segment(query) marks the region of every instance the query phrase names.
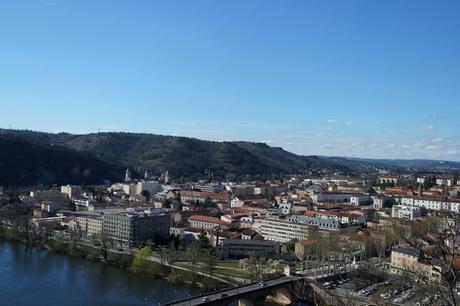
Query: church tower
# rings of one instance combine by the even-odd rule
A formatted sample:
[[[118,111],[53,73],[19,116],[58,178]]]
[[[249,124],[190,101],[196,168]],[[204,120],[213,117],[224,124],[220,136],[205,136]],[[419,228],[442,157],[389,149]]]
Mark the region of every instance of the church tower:
[[[125,182],[130,182],[131,180],[131,173],[129,169],[130,168],[127,168],[125,174]]]

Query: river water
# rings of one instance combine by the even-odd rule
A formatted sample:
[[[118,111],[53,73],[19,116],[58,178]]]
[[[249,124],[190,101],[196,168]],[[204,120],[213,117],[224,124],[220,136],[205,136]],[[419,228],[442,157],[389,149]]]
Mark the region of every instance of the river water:
[[[174,285],[163,280],[147,278],[125,270],[86,260],[69,256],[56,254],[16,242],[0,240],[0,306],[33,306],[64,305],[68,306],[87,305],[105,306],[120,305],[156,305],[177,299],[200,293],[199,290],[181,285]]]

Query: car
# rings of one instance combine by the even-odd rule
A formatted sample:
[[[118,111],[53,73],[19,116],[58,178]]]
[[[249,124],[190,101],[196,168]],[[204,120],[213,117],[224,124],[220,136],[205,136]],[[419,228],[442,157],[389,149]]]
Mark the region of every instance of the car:
[[[261,281],[261,282],[258,283],[258,286],[263,287],[267,286],[266,285],[265,283]]]
[[[202,301],[208,301],[211,299],[207,296],[206,296],[202,298]]]
[[[218,296],[221,298],[228,297],[228,294],[224,293],[223,293]]]

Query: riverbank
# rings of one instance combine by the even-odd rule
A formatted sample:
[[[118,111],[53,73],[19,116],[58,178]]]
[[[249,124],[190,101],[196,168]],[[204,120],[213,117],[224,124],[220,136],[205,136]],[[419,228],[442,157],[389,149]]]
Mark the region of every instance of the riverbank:
[[[208,291],[228,287],[228,285],[206,276],[201,273],[196,273],[192,271],[174,268],[160,263],[148,260],[144,260],[133,254],[128,254],[111,250],[105,250],[75,241],[67,240],[61,238],[47,239],[30,239],[30,237],[21,237],[15,233],[13,229],[4,229],[0,231],[0,239],[15,241],[51,252],[85,259],[93,262],[97,262],[102,264],[124,269],[131,273],[149,277],[155,279],[162,279],[167,281],[172,284],[182,284],[202,289]],[[142,264],[138,264],[141,259]]]

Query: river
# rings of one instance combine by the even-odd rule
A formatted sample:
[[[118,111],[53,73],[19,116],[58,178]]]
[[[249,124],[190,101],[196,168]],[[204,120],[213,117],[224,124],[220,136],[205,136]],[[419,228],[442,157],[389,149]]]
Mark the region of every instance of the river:
[[[164,280],[147,278],[118,268],[69,256],[56,254],[16,242],[0,240],[0,306],[35,306],[64,305],[68,306],[87,305],[105,306],[154,305],[200,293],[199,289],[191,288],[187,286],[171,284]]]

